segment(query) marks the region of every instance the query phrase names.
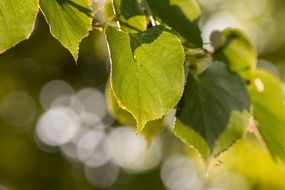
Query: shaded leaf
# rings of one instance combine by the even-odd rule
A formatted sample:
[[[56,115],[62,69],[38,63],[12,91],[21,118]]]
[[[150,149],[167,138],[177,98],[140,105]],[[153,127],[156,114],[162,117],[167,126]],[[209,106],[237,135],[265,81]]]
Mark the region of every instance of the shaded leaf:
[[[256,50],[254,46],[243,32],[238,29],[229,28],[221,32],[216,31],[211,34],[211,40],[213,45],[215,49],[214,58],[217,60],[222,61],[228,64],[231,70],[240,74],[240,75],[245,81],[250,82],[252,78],[253,72],[255,68],[257,60],[257,55]]]
[[[38,13],[38,0],[1,0],[0,3],[0,53],[1,53],[14,46],[21,41],[29,38],[34,28],[36,17]]]
[[[254,117],[257,122],[257,127],[267,146],[272,155],[275,159],[279,158],[285,161],[285,98],[284,93],[281,82],[272,75],[264,71],[260,70],[256,70],[254,73],[254,77],[253,84],[249,87],[249,91],[253,107],[253,113]]]
[[[163,23],[173,28],[177,32],[186,40],[185,43],[191,47],[202,47],[203,41],[202,43],[201,32],[198,25],[198,21],[200,16],[200,9],[198,5],[195,0],[147,0],[148,4],[152,11],[153,15]]]
[[[147,122],[153,120],[159,119],[169,112],[178,102],[182,95],[184,83],[184,51],[180,41],[171,31],[163,26],[155,26],[145,32],[135,34],[131,34],[120,31],[112,27],[107,27],[105,32],[109,47],[112,64],[111,81],[111,86],[119,103],[120,107],[131,113],[136,120],[138,132],[141,132]]]
[[[174,132],[182,141],[196,149],[206,161],[213,154],[216,156],[223,151],[231,146],[237,139],[241,138],[244,133],[244,129],[248,126],[249,118],[248,112],[250,104],[249,98],[243,80],[236,74],[229,71],[224,63],[219,62],[215,62],[202,73],[195,78],[189,75],[185,91],[177,112]]]
[[[119,22],[123,30],[130,32],[140,32],[146,30],[147,26],[147,19],[142,10],[138,2],[138,0],[112,0],[113,2],[114,9],[113,9],[116,15],[115,17]]]
[[[82,39],[88,36],[89,32],[92,28],[92,20],[93,20],[91,7],[90,6],[89,0],[40,0],[40,6],[45,17],[47,21],[50,26],[51,34],[66,48],[70,51],[76,61],[78,59],[79,45]]]

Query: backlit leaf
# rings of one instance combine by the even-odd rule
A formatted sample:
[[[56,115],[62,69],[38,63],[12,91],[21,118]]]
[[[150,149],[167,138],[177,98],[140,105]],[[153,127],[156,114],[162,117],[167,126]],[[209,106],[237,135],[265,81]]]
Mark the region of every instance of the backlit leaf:
[[[79,45],[81,41],[84,37],[88,36],[89,32],[92,28],[92,12],[89,0],[40,0],[40,6],[45,17],[47,21],[50,26],[51,34],[66,48],[70,51],[76,61],[78,59]]]
[[[137,129],[140,133],[148,121],[159,119],[168,113],[178,102],[182,95],[184,83],[184,51],[180,41],[172,31],[162,26],[155,26],[144,32],[136,34],[131,34],[120,31],[112,27],[107,27],[105,32],[109,47],[112,64],[111,81],[111,86],[115,96],[119,103],[120,107],[130,112],[137,122]]]
[[[1,0],[0,3],[0,53],[1,53],[14,46],[21,41],[27,39],[31,34],[34,28],[35,20],[38,13],[38,0]]]
[[[128,125],[132,127],[136,127],[136,121],[130,113],[123,109],[119,107],[119,105],[114,95],[109,83],[108,83],[106,87],[106,99],[107,101],[108,109],[116,118],[120,123],[124,125]],[[155,137],[158,135],[165,129],[164,118],[161,119],[152,121],[151,121],[147,123],[142,132],[143,135],[148,142],[149,142]]]

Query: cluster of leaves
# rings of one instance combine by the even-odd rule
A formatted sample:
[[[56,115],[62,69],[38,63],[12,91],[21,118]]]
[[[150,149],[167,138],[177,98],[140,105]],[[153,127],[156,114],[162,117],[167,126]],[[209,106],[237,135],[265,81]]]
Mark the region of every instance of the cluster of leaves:
[[[248,131],[252,130],[261,135],[273,157],[277,159],[285,160],[285,98],[281,82],[271,74],[256,67],[257,57],[255,48],[244,34],[236,29],[229,29],[213,32],[211,36],[212,53],[204,49],[198,24],[200,15],[199,5],[193,0],[106,0],[104,9],[105,21],[100,24],[103,25],[111,60],[110,84],[107,85],[107,93],[110,110],[115,114],[121,123],[137,126],[138,133],[142,133],[149,139],[163,128],[163,118],[172,110],[176,111],[173,133],[200,154],[205,161],[220,154],[231,146]],[[0,52],[7,50],[19,42],[29,37],[33,30],[36,17],[40,8],[50,26],[51,34],[66,48],[70,51],[76,61],[78,57],[79,43],[93,29],[95,11],[88,0],[38,0],[0,0]]]

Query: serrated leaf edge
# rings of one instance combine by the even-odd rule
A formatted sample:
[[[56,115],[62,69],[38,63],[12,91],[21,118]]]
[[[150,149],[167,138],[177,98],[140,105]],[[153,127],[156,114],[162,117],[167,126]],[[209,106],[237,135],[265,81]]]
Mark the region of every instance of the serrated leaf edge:
[[[64,44],[54,35],[52,30],[53,30],[51,25],[49,23],[47,19],[46,15],[40,6],[39,7],[39,8],[44,17],[46,22],[48,25],[50,33],[67,51],[68,49],[68,52],[72,55],[73,59],[77,62],[78,61],[78,57],[79,53],[80,45],[83,39],[89,36],[90,30],[91,32],[93,28],[92,27],[92,22],[93,22],[91,18],[89,25],[91,27],[88,27],[86,35],[82,36],[82,38],[76,42],[77,44],[75,51],[76,52],[73,52]],[[91,9],[91,2],[89,0],[85,1],[88,2],[88,5]]]
[[[37,17],[39,13],[40,8],[39,4],[39,0],[37,0],[37,6],[38,8],[35,14],[35,15],[31,31],[29,34],[25,35],[25,37],[23,39],[19,40],[12,45],[8,48],[1,50],[0,53],[1,54],[12,48],[16,46],[23,41],[28,40],[31,36],[33,33],[34,32],[36,23]]]
[[[111,65],[110,74],[110,84],[113,94],[117,101],[119,105],[119,107],[125,110],[131,114],[136,121],[137,125],[137,129],[136,133],[138,134],[142,133],[143,130],[145,126],[149,121],[153,121],[161,119],[166,115],[171,112],[174,107],[178,104],[183,94],[185,87],[186,80],[185,77],[185,72],[183,72],[183,88],[182,88],[177,101],[176,105],[175,105],[167,110],[166,113],[160,113],[152,119],[147,121],[141,122],[138,120],[132,112],[128,110],[127,106],[126,106],[118,99],[116,94],[114,90],[113,91],[112,76],[112,63],[110,47],[108,42],[109,41],[105,40],[107,41],[107,47],[109,56],[109,60]],[[174,33],[173,32],[174,37],[178,40],[179,44],[180,47],[184,50],[181,39]],[[184,69],[185,57],[185,53],[183,53],[183,71]],[[119,28],[115,28],[117,29],[121,32],[125,33],[129,35],[130,33],[123,31]],[[105,33],[104,31],[105,39],[106,39],[107,39],[106,31]],[[107,26],[106,28],[105,26],[105,32],[107,27],[113,27],[111,26]],[[170,29],[172,28],[168,27],[166,27]],[[173,31],[172,29],[171,31]]]

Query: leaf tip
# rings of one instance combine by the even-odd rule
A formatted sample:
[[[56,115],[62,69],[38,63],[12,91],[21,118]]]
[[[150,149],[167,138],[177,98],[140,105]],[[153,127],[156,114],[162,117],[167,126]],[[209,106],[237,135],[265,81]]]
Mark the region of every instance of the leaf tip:
[[[77,63],[78,61],[78,54],[79,54],[78,50],[74,51],[69,50],[72,55],[73,58],[77,66],[79,64]]]
[[[137,127],[136,134],[141,134],[142,133],[144,128],[145,128],[145,122],[143,122],[137,121]]]

